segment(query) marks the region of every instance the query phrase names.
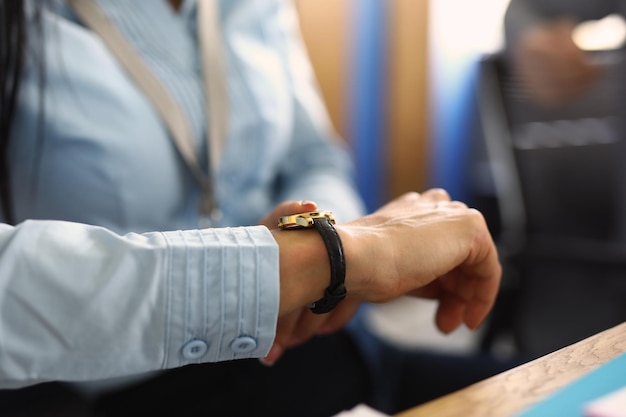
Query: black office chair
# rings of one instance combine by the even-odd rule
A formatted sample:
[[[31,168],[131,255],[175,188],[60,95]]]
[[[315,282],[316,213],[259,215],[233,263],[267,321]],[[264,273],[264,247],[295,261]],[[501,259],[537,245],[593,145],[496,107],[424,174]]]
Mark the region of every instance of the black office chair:
[[[484,338],[483,348],[490,349],[503,334],[511,335],[517,352],[529,358],[540,356],[626,320],[626,138],[621,127],[619,93],[626,78],[621,51],[602,51],[595,55],[604,67],[604,77],[583,97],[558,108],[543,107],[533,102],[500,53],[486,56],[480,62],[477,96],[480,130],[471,167],[484,175],[475,175],[470,185],[478,207],[488,214],[487,219],[499,247],[504,271],[502,291]]]

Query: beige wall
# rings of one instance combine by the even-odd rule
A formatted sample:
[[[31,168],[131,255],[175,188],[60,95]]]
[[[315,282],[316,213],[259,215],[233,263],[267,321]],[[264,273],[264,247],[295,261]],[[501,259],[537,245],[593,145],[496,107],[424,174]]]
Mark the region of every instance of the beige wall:
[[[428,0],[389,0],[390,51],[389,72],[389,93],[388,98],[390,103],[388,128],[390,197],[396,196],[407,191],[422,191],[426,185],[428,165],[428,95],[428,76],[427,71]]]
[[[389,107],[386,139],[388,159],[388,199],[407,191],[421,191],[426,183],[428,142],[427,67],[428,0],[388,0],[388,55],[387,69],[388,73],[387,90]],[[303,35],[325,100],[335,127],[342,136],[348,137],[346,122],[348,109],[345,82],[349,74],[349,44],[351,7],[359,3],[353,0],[296,0],[300,12]]]
[[[345,84],[348,69],[349,59],[346,55],[348,48],[348,37],[349,1],[343,0],[296,0],[301,18],[301,28],[326,104],[335,127],[343,138],[347,136],[346,117],[347,106]]]

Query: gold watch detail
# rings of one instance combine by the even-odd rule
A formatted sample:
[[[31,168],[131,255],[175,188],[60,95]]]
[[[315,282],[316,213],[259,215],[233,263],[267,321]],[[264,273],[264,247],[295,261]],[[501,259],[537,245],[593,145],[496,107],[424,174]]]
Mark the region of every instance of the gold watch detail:
[[[278,227],[281,229],[304,228],[310,228],[314,226],[315,219],[319,219],[326,218],[333,224],[337,223],[331,211],[312,211],[311,212],[307,212],[284,216],[280,217],[278,223]]]

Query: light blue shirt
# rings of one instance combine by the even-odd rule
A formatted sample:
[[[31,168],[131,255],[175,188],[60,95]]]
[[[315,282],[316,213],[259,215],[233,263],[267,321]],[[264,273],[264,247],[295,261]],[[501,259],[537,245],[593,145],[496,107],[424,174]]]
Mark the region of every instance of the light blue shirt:
[[[351,220],[364,212],[353,184],[349,154],[335,139],[298,31],[296,10],[290,0],[225,0],[221,2],[221,28],[225,47],[230,107],[229,134],[215,182],[219,204],[224,214],[222,227],[199,230],[198,188],[154,109],[93,32],[86,28],[64,4],[44,12],[45,81],[40,86],[36,63],[31,55],[20,99],[10,154],[17,226],[0,226],[0,387],[20,386],[50,380],[83,381],[134,374],[195,363],[265,356],[275,335],[279,295],[278,248],[268,228],[254,225],[280,201],[309,199],[334,212],[340,221]],[[203,86],[196,33],[195,0],[186,1],[178,14],[164,1],[98,0],[101,8],[132,44],[181,105],[194,131],[198,155],[206,155]]]

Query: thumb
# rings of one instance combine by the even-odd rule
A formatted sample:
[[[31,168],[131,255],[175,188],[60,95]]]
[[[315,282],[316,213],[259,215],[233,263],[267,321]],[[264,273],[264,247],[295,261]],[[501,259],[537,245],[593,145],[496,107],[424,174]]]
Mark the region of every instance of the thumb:
[[[315,202],[307,200],[302,200],[300,201],[286,201],[281,203],[274,209],[273,214],[277,214],[277,217],[300,213],[302,212],[313,211],[317,210],[319,208]]]
[[[318,209],[317,203],[307,200],[303,200],[301,201],[285,201],[277,205],[260,223],[270,228],[277,227],[278,217],[309,211],[314,211]]]

